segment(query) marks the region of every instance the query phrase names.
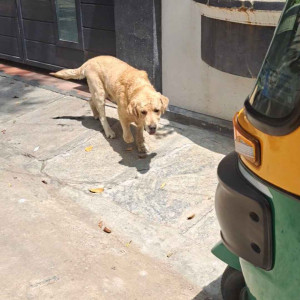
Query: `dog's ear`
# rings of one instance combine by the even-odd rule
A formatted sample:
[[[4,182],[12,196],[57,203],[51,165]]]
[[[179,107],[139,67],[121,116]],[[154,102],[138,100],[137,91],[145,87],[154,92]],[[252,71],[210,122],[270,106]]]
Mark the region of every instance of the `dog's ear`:
[[[165,112],[167,108],[169,103],[169,99],[166,97],[162,95],[161,94],[160,99],[162,106],[162,113],[166,113]]]
[[[139,117],[139,112],[137,106],[137,102],[136,100],[132,100],[129,104],[127,109],[128,113],[137,117],[138,119]]]

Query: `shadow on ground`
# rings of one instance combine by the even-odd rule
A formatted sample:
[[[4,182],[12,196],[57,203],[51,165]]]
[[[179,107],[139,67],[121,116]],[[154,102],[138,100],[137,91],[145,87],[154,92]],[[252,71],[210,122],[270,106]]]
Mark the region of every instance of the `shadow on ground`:
[[[175,132],[186,137],[196,144],[211,151],[225,155],[232,151],[234,147],[233,143],[233,139],[230,134],[217,132],[213,129],[199,128],[194,127],[191,131],[187,130],[188,126],[173,122],[169,125],[165,125],[164,130],[156,132],[155,138],[159,140]],[[136,167],[139,172],[147,172],[152,158],[156,156],[156,153],[149,154],[143,159],[143,163],[140,162],[141,159],[136,160],[137,156],[139,158],[137,151],[128,152],[124,151],[127,148],[132,146],[136,150],[135,145],[127,145],[123,142],[122,135],[122,130],[118,119],[112,118],[107,118],[117,135],[117,139],[107,139],[115,152],[119,153],[122,157],[122,160],[118,163],[130,167]],[[99,121],[90,116],[60,116],[53,119],[63,119],[76,120],[82,123],[83,126],[89,129],[102,132],[104,134],[102,126],[99,123]],[[135,126],[132,125],[132,131],[134,135]],[[197,130],[199,130],[199,134],[196,134]]]
[[[108,121],[115,132],[117,136],[116,139],[107,139],[107,140],[114,151],[118,153],[122,158],[119,162],[119,164],[130,167],[134,167],[138,172],[143,174],[149,172],[151,160],[158,154],[152,153],[142,155],[138,153],[134,144],[125,144],[122,138],[122,130],[119,121],[116,119],[107,117]],[[92,130],[99,131],[104,135],[103,127],[99,123],[99,121],[90,116],[59,116],[52,119],[61,120],[75,120],[81,122],[82,126]],[[127,151],[125,150],[132,147],[133,151]],[[133,133],[135,129],[133,125],[131,129]]]
[[[220,284],[221,286],[221,276],[216,279],[217,280],[212,281],[209,285],[205,286],[201,292],[192,299],[193,300],[222,300],[221,291]],[[215,291],[219,291],[219,293],[217,296]],[[215,292],[212,292],[213,291]]]
[[[42,102],[42,100],[38,101],[30,102],[32,101],[26,99],[26,94],[31,92],[36,88],[30,85],[25,84],[3,77],[1,80],[0,103],[0,109],[1,113],[16,113],[20,112],[27,106],[36,105]]]
[[[156,139],[161,139],[174,132],[174,131],[180,135],[184,136],[190,140],[194,143],[213,152],[221,154],[226,155],[234,149],[234,142],[232,134],[227,132],[219,132],[214,129],[198,127],[194,126],[183,125],[174,121],[168,125],[165,125],[163,133],[159,131],[155,134]],[[191,127],[191,130],[187,129]]]

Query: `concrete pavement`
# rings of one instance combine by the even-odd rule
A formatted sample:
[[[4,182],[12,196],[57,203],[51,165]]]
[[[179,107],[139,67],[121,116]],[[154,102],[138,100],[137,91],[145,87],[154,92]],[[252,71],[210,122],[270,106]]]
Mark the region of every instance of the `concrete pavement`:
[[[107,107],[109,122],[117,134],[117,139],[108,140],[104,137],[99,121],[93,120],[88,103],[81,99],[32,85],[24,80],[16,80],[6,74],[0,72],[0,157],[1,197],[0,201],[1,245],[0,294],[1,299],[190,299],[219,299],[219,278],[226,266],[210,253],[210,249],[219,239],[219,229],[214,210],[214,195],[217,182],[216,167],[223,156],[233,150],[233,139],[216,132],[162,120],[161,129],[155,137],[147,135],[146,140],[151,152],[146,158],[139,158],[135,146],[131,152],[122,140],[121,130],[115,107]],[[101,221],[113,231],[109,234],[105,233],[97,224]],[[99,194],[92,194],[88,189],[101,187],[105,190]],[[90,146],[94,147],[89,153],[84,149]],[[186,219],[194,214],[194,219]]]

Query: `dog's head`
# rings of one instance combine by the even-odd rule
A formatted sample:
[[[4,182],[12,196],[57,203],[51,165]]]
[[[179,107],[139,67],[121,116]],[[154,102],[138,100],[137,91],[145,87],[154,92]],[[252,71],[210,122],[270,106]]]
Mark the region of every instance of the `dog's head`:
[[[151,135],[155,134],[158,127],[158,124],[161,116],[165,111],[169,103],[169,99],[158,92],[154,91],[146,92],[147,91],[142,91],[136,95],[130,102],[128,109],[128,113],[135,116],[136,121],[137,125],[143,125],[145,130]]]

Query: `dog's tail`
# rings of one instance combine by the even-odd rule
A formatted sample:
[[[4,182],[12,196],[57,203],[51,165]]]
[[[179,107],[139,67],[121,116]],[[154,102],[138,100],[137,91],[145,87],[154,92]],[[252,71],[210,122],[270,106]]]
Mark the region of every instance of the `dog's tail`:
[[[85,76],[84,71],[82,67],[80,67],[76,69],[64,69],[54,73],[50,73],[50,75],[60,78],[65,79],[81,79],[85,78]]]

